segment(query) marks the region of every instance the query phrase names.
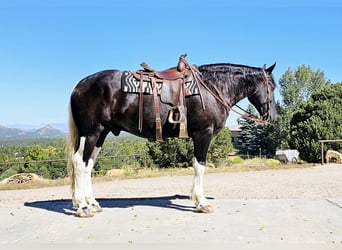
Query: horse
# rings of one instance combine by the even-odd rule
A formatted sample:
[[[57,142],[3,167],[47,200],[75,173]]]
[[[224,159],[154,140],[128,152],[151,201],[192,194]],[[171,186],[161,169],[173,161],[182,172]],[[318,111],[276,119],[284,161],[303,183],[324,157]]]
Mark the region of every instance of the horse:
[[[72,201],[78,217],[90,217],[103,210],[94,197],[92,187],[91,173],[98,155],[107,135],[111,132],[117,137],[122,130],[133,135],[149,139],[155,139],[156,135],[155,113],[151,107],[155,106],[153,95],[142,95],[122,92],[121,79],[124,71],[115,69],[100,71],[85,77],[76,84],[71,93],[69,107],[69,136],[68,171],[71,178]],[[203,183],[207,154],[212,138],[224,127],[230,112],[235,104],[246,97],[257,110],[264,121],[273,122],[277,117],[274,95],[276,84],[272,72],[276,64],[269,67],[256,67],[226,63],[217,63],[198,66],[193,66],[200,74],[202,84],[197,84],[202,95],[193,95],[185,97],[187,128],[188,136],[193,139],[194,151],[193,160],[194,174],[192,188],[192,198],[194,202],[196,211],[207,213],[213,212],[213,208],[204,195]],[[159,99],[160,122],[162,129],[162,139],[179,136],[179,125],[169,123],[168,116],[171,108],[169,104],[163,102]],[[139,107],[140,97],[145,105],[141,109],[143,117],[143,122],[139,130],[137,123],[139,116]]]

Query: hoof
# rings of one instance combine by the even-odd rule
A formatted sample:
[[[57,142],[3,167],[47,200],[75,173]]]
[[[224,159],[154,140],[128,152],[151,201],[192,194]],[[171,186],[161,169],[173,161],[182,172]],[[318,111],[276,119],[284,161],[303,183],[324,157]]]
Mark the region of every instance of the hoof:
[[[197,205],[196,212],[203,213],[210,213],[214,212],[214,210],[211,205],[199,205],[198,207]]]
[[[94,215],[94,214],[91,209],[90,209],[87,207],[82,207],[84,208],[79,208],[77,211],[76,216],[79,217],[84,218],[93,217]]]
[[[90,208],[92,213],[98,213],[103,211],[101,207],[99,205],[95,204],[91,204]]]

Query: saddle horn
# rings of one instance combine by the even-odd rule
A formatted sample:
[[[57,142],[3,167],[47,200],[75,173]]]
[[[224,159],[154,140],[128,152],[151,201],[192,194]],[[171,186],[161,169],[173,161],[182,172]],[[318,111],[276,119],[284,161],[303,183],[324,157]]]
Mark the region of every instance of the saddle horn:
[[[187,56],[186,52],[185,54],[181,55],[179,59],[178,66],[177,64],[177,69],[180,73],[181,72],[185,71],[186,67],[186,66],[183,60],[181,60]]]

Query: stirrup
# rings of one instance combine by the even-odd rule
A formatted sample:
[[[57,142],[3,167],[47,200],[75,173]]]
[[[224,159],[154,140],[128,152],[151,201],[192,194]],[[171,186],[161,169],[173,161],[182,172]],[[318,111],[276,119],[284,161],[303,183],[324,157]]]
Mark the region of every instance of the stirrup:
[[[180,123],[180,125],[179,138],[189,138],[187,127],[187,122],[185,119],[185,121]]]
[[[188,138],[187,123],[185,107],[182,105],[181,105],[171,109],[169,114],[168,121],[172,124],[180,124],[179,138]],[[176,120],[175,118],[174,120],[174,112],[175,110],[178,111]]]
[[[184,105],[183,107],[179,106],[175,106],[177,107],[172,107],[169,114],[168,121],[172,124],[177,124],[181,123],[181,119],[185,116],[182,116],[182,112],[184,112]],[[175,115],[175,111],[179,111],[176,113]],[[173,117],[176,116],[175,118]]]

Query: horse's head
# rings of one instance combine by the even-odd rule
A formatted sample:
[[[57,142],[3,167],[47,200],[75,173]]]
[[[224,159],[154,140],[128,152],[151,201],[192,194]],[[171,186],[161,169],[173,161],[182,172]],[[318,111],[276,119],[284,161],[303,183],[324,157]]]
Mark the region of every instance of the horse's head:
[[[249,101],[253,104],[258,111],[264,121],[265,120],[271,122],[275,121],[277,116],[275,100],[274,96],[274,92],[276,85],[273,77],[272,72],[275,67],[276,63],[268,68],[264,67],[262,70],[264,76],[262,81],[256,85],[256,89],[254,93],[248,97]]]

